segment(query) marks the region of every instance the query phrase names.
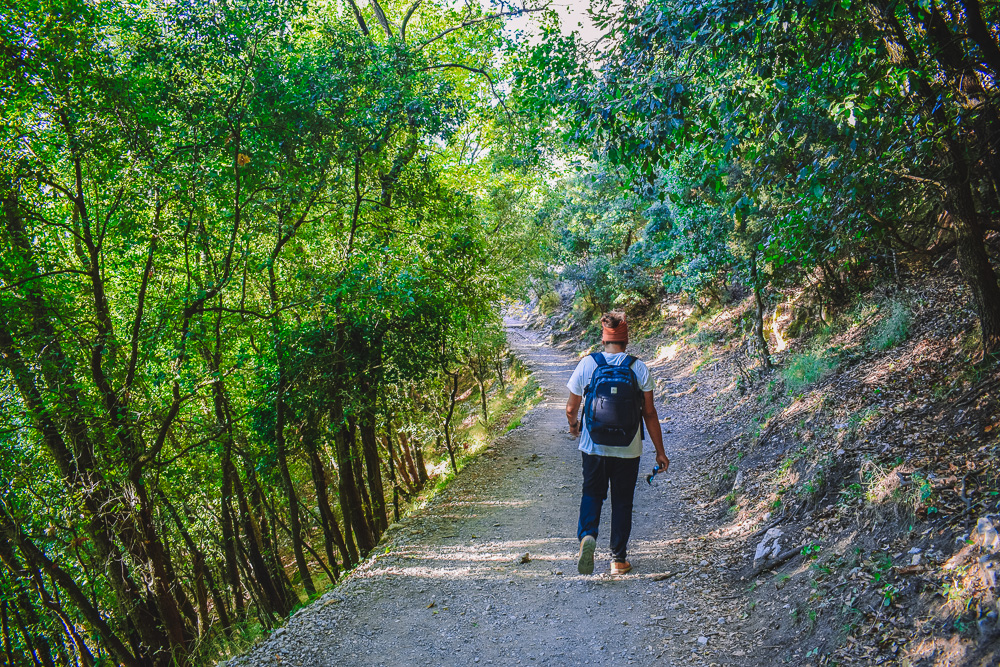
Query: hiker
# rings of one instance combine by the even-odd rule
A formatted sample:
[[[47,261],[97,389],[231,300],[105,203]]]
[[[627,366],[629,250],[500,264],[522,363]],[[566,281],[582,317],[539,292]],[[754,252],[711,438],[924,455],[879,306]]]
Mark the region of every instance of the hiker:
[[[664,451],[661,429],[653,398],[653,383],[646,364],[625,352],[628,341],[628,329],[623,311],[612,311],[601,317],[604,352],[592,354],[581,360],[567,384],[570,394],[566,409],[571,436],[578,436],[583,462],[583,482],[578,529],[579,548],[578,571],[582,574],[592,574],[594,569],[594,554],[602,506],[610,486],[612,511],[611,516],[610,545],[612,554],[611,574],[624,574],[632,570],[627,558],[627,546],[631,530],[633,499],[643,444],[643,423],[656,450],[656,464],[661,472],[666,472],[670,462]],[[578,418],[578,413],[586,395],[584,414]]]

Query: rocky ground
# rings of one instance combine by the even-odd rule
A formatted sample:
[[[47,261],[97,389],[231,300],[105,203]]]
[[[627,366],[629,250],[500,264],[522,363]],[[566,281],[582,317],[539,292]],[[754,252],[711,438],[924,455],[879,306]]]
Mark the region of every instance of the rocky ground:
[[[545,400],[423,508],[393,527],[377,554],[355,570],[342,584],[293,616],[289,622],[232,664],[350,665],[595,664],[730,665],[773,664],[774,650],[746,634],[747,585],[741,579],[763,526],[726,527],[725,515],[707,501],[704,485],[716,449],[732,435],[701,419],[694,403],[700,395],[682,390],[693,383],[691,359],[649,359],[668,404],[658,406],[672,468],[649,485],[643,480],[653,466],[652,446],[647,443],[636,498],[630,557],[633,573],[614,577],[609,574],[607,534],[598,539],[598,567],[592,576],[577,575],[575,534],[580,482],[580,456],[565,426],[565,385],[577,358],[548,346],[547,340],[518,321],[507,322],[511,349],[530,367],[545,391]]]

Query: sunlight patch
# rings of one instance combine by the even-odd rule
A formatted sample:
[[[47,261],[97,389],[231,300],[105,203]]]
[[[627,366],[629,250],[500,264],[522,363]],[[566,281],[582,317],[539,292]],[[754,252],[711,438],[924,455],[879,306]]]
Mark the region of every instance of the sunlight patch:
[[[658,348],[656,361],[659,362],[664,360],[671,361],[675,359],[680,350],[681,345],[681,341],[677,341],[669,345],[663,345]]]

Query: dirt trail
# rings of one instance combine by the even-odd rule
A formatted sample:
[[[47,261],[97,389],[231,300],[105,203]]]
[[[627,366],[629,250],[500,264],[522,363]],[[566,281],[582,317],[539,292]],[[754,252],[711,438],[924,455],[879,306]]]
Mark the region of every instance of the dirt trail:
[[[576,360],[542,343],[540,336],[513,319],[507,323],[511,348],[531,369],[545,391],[545,399],[487,453],[469,465],[445,491],[393,529],[382,552],[359,567],[342,585],[293,617],[288,624],[233,664],[360,665],[664,664],[673,665],[745,664],[750,647],[741,635],[736,610],[742,588],[733,578],[738,563],[726,561],[722,541],[707,537],[719,518],[718,511],[695,501],[701,487],[700,465],[711,447],[706,443],[726,436],[704,430],[676,406],[673,412],[659,408],[672,470],[649,486],[643,481],[654,463],[651,444],[643,454],[630,552],[634,573],[616,578],[609,574],[607,531],[610,507],[606,504],[594,576],[576,574],[576,526],[582,461],[564,421],[565,385]],[[666,382],[665,369],[654,369],[654,376]]]

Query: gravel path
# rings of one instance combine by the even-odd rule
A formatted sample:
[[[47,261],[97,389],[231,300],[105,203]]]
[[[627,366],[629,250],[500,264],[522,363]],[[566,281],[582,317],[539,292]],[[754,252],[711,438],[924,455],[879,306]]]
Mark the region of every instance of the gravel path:
[[[742,585],[733,580],[738,560],[725,551],[734,547],[713,531],[721,519],[718,507],[699,504],[702,479],[698,472],[708,454],[710,440],[724,438],[695,424],[681,403],[660,411],[671,469],[648,486],[644,480],[654,462],[650,443],[643,455],[630,550],[634,573],[614,578],[609,573],[607,530],[610,507],[606,505],[594,576],[577,575],[575,534],[581,476],[581,457],[568,433],[564,413],[567,381],[576,360],[546,345],[517,321],[507,322],[511,349],[528,364],[545,391],[545,400],[427,505],[395,526],[380,553],[359,566],[343,584],[294,616],[288,624],[232,664],[351,665],[574,665],[649,664],[678,665],[745,664],[748,645],[738,628]],[[654,376],[666,383],[668,368],[653,368]]]

